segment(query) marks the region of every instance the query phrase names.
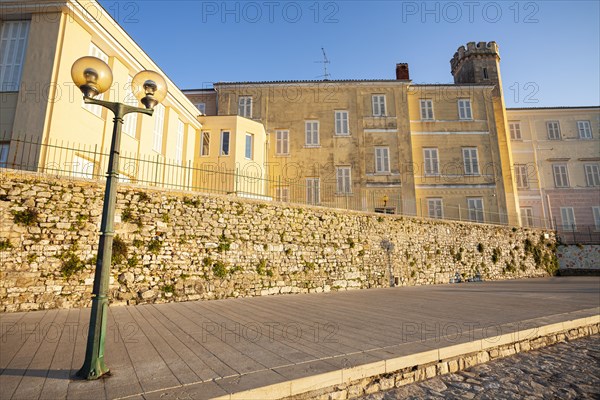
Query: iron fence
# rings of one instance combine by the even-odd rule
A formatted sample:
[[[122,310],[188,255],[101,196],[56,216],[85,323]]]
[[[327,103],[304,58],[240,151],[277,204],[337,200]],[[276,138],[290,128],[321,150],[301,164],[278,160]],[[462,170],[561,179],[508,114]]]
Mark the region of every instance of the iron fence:
[[[351,210],[451,220],[508,225],[508,215],[481,209],[470,209],[459,204],[444,204],[433,208],[424,200],[417,202],[413,199],[404,199],[400,182],[384,188],[366,187],[350,181],[340,181],[335,175],[328,178],[291,178],[284,176],[268,176],[259,168],[256,173],[240,172],[240,167],[229,167],[225,164],[166,159],[162,154],[142,155],[136,152],[121,151],[120,156],[119,182],[176,190],[231,195],[277,202],[319,206]],[[9,149],[0,160],[0,167],[78,178],[105,180],[109,156],[109,150],[98,145],[83,145],[60,141],[40,142],[32,138],[20,137],[4,143],[9,143]],[[550,222],[542,219],[530,219],[530,226],[540,228],[552,228]]]

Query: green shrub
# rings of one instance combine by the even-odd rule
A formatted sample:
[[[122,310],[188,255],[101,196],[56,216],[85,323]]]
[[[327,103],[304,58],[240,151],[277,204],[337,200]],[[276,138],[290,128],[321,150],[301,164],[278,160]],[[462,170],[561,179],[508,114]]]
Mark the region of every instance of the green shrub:
[[[222,252],[230,250],[231,240],[227,238],[224,234],[220,234],[222,235],[219,238],[219,243],[217,247],[218,252]]]
[[[127,257],[128,246],[118,235],[113,238],[112,249],[112,265],[121,264]]]
[[[28,208],[21,211],[13,211],[12,213],[14,218],[14,222],[21,225],[28,226],[33,226],[38,223],[39,213],[38,211],[32,208]]]
[[[145,202],[150,201],[151,198],[147,193],[143,192],[137,192],[137,193],[139,197],[139,201],[141,201]]]
[[[143,225],[140,215],[136,216],[134,215],[132,210],[128,207],[129,208],[124,209],[121,215],[121,221],[125,223],[131,223],[136,224],[140,229]]]
[[[499,248],[494,248],[492,254],[491,259],[494,264],[495,264],[498,262],[501,255],[501,252]]]
[[[228,273],[227,269],[224,263],[220,261],[216,261],[213,265],[212,267],[212,271],[215,276],[222,279],[226,277]]]
[[[61,273],[64,278],[68,278],[72,276],[72,275],[81,271],[85,268],[85,263],[79,259],[79,257],[74,253],[73,249],[69,249],[58,256],[61,261]]]
[[[477,249],[479,253],[483,253],[484,251],[484,245],[482,243],[478,243],[477,248]]]
[[[151,253],[157,255],[159,254],[162,246],[161,242],[157,239],[153,239],[148,243],[147,248],[147,250]]]
[[[174,285],[170,284],[166,285],[165,284],[162,288],[162,291],[165,293],[174,293],[175,291],[175,289]]]
[[[260,275],[265,275],[267,272],[267,268],[268,264],[266,260],[264,259],[260,259],[259,262],[256,267],[256,272]]]
[[[0,240],[0,251],[5,251],[10,249],[13,248],[13,247],[9,240],[7,239],[5,240]]]

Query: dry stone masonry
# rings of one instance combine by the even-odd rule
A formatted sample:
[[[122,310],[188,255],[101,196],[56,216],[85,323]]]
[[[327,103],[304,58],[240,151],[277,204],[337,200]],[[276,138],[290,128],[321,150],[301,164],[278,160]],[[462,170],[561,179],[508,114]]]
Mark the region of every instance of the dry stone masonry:
[[[405,285],[446,284],[451,281],[508,279],[546,276],[556,271],[555,238],[552,232],[487,225],[432,220],[258,201],[233,197],[169,191],[121,184],[117,202],[117,219],[110,292],[113,304],[158,303],[232,297],[319,292]],[[102,182],[4,170],[0,176],[0,311],[5,312],[88,306],[90,302],[104,187]]]

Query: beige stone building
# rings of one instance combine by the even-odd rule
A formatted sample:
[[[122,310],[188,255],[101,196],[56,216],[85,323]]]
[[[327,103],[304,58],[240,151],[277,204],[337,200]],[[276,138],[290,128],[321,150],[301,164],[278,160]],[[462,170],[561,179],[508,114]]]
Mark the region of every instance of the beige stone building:
[[[494,42],[462,46],[451,61],[455,85],[416,85],[410,82],[407,64],[397,64],[395,80],[302,81],[216,83],[213,90],[195,90],[185,91],[191,101],[207,113],[219,115],[239,115],[262,123],[268,136],[266,148],[268,162],[264,169],[266,179],[273,180],[269,194],[278,199],[370,211],[383,211],[437,218],[448,218],[519,225],[519,219],[515,186],[511,173],[510,143],[507,139],[505,108],[502,97],[498,49]]]
[[[563,107],[517,108],[507,109],[509,129],[514,161],[513,171],[517,184],[523,225],[530,226],[554,227],[560,232],[563,240],[573,242],[600,241],[600,107],[594,107]]]

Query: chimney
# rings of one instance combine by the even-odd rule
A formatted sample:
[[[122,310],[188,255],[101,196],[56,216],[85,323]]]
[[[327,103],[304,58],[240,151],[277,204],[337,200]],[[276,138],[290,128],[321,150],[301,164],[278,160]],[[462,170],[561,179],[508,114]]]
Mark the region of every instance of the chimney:
[[[399,80],[409,80],[409,71],[408,64],[406,63],[398,63],[400,64],[396,64],[396,79]]]

